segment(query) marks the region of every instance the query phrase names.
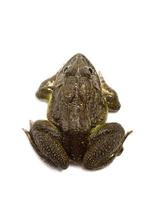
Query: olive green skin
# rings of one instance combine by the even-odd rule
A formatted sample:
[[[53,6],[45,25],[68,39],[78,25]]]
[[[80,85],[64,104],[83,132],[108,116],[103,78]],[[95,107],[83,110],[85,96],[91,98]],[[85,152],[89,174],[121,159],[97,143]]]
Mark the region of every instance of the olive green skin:
[[[36,96],[40,99],[46,100],[48,104],[47,116],[48,120],[39,120],[31,124],[29,132],[25,130],[32,145],[41,158],[42,158],[50,164],[60,168],[66,169],[71,161],[82,164],[86,169],[96,169],[104,167],[113,161],[116,156],[120,155],[123,150],[123,143],[129,133],[125,134],[124,130],[119,123],[106,123],[107,116],[108,112],[115,112],[120,109],[120,105],[117,94],[114,90],[107,85],[103,78],[98,75],[94,67],[84,55],[80,54],[76,54],[64,65],[62,69],[58,71],[56,75],[42,82],[36,94]]]

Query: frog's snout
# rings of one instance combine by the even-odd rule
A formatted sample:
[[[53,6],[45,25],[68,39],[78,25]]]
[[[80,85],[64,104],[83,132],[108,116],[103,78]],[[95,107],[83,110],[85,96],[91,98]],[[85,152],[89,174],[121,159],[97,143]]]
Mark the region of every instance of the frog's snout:
[[[94,71],[94,67],[90,64],[88,60],[84,55],[80,54],[77,54],[71,58],[65,66],[64,69],[64,74],[65,72],[66,76],[70,76],[85,77],[90,77],[93,73]]]

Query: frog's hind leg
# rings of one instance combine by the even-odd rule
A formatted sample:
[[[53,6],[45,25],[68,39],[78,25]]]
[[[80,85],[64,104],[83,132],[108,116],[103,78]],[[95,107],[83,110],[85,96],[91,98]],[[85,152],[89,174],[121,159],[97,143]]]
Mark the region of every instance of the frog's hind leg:
[[[69,159],[61,143],[60,135],[61,135],[57,128],[49,122],[46,120],[39,120],[33,123],[30,123],[30,131],[23,129],[24,131],[27,135],[31,144],[40,157],[45,160],[45,161],[51,165],[53,165],[60,168],[65,169],[68,167],[69,163]]]
[[[123,144],[125,140],[127,137],[131,132],[128,132],[126,135],[125,132],[121,125],[117,123],[107,123],[96,133],[91,134],[89,137],[89,144],[88,149],[83,159],[83,163],[86,169],[95,169],[102,168],[106,166],[112,162],[115,158],[115,157],[120,155],[122,153],[123,149]]]

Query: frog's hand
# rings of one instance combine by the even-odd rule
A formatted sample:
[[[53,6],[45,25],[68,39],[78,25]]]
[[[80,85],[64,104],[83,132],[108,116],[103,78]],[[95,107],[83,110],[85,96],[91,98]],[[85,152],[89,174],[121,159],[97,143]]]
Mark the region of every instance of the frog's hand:
[[[46,100],[47,101],[49,100],[52,93],[53,87],[54,87],[54,83],[56,78],[56,75],[55,75],[52,77],[47,79],[41,83],[36,93],[36,97],[42,100]]]
[[[115,90],[113,89],[109,86],[107,84],[101,74],[100,72],[99,75],[99,76],[101,84],[102,92],[107,102],[109,112],[117,112],[120,108],[121,106],[119,101],[118,96]]]

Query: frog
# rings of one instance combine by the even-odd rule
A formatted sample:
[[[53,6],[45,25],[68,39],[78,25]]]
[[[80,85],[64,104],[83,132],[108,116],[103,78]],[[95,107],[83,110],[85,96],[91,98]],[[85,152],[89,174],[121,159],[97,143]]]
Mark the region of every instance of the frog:
[[[67,168],[72,163],[80,165],[89,170],[95,170],[103,168],[110,164],[118,156],[123,152],[123,143],[132,131],[126,133],[121,124],[115,122],[107,123],[107,119],[108,113],[113,113],[119,111],[121,105],[116,91],[109,86],[101,75],[99,75],[91,62],[81,53],[78,53],[71,58],[64,65],[54,76],[52,76],[41,83],[36,93],[36,97],[40,100],[46,101],[48,105],[47,112],[47,120],[38,120],[34,122],[30,121],[30,130],[23,129],[34,149],[41,158],[50,165],[62,170]]]

